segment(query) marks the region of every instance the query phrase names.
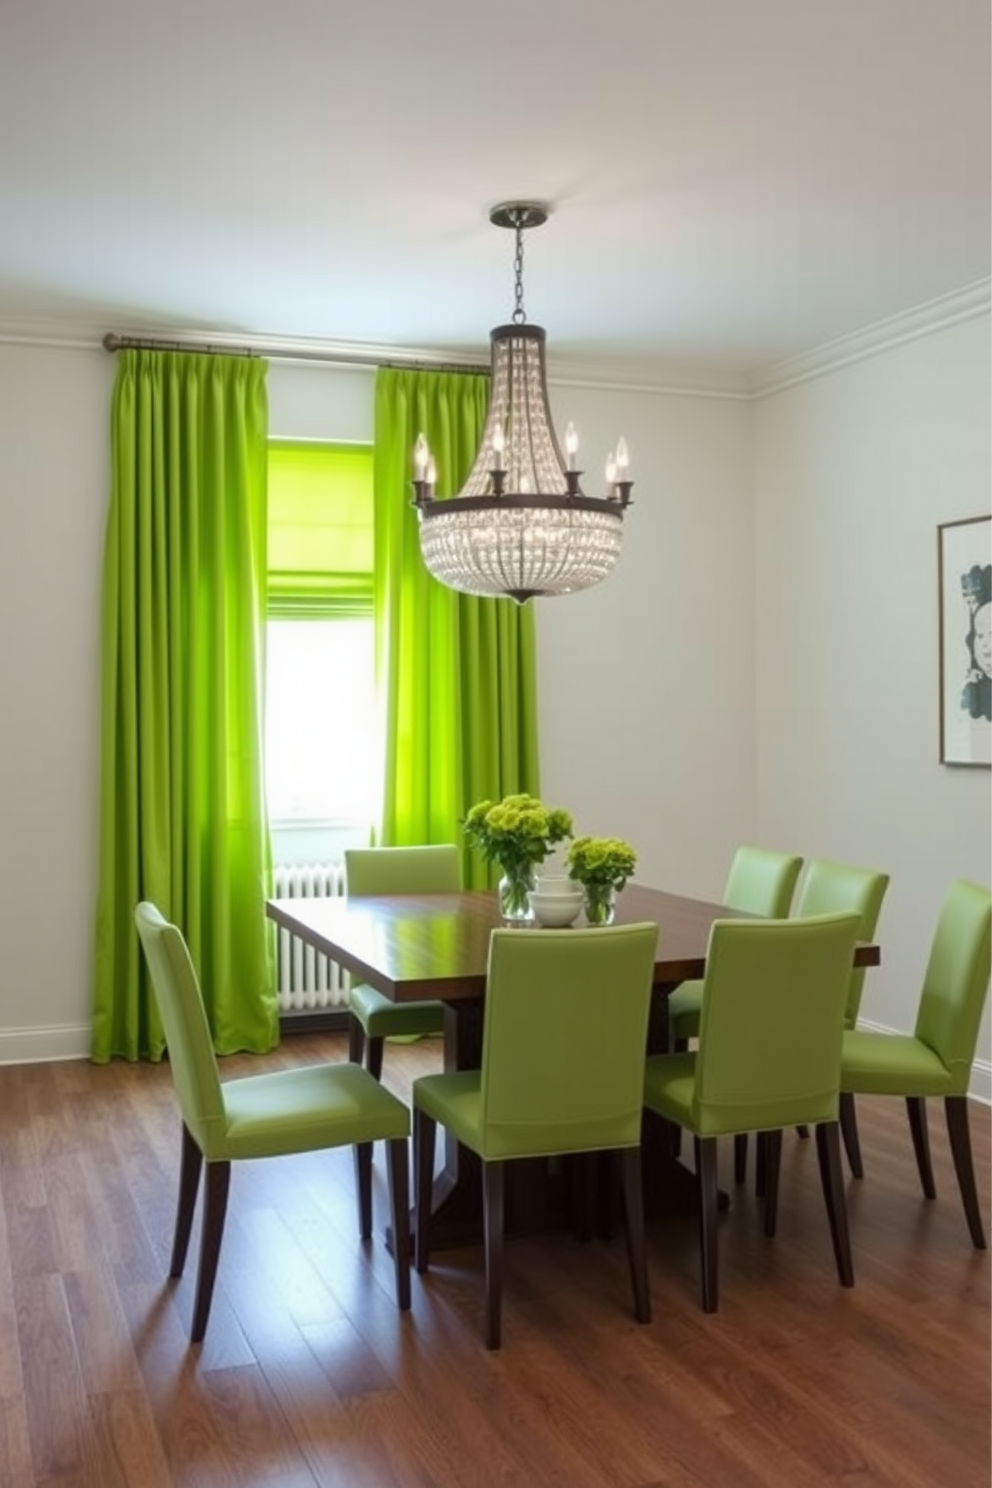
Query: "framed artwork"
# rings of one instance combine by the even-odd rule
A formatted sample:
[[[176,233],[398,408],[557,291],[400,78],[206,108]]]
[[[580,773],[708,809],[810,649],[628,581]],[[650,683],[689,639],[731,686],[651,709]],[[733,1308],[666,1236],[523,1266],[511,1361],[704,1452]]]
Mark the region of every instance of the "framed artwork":
[[[949,765],[992,766],[992,516],[980,516],[938,526],[939,643],[940,667],[940,762]]]

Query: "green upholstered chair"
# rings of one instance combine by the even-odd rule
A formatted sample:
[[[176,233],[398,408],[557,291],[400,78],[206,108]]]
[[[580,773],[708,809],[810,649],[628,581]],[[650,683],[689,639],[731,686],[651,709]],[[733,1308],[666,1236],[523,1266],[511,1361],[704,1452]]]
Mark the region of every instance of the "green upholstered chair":
[[[408,1109],[365,1071],[351,1063],[323,1064],[261,1074],[221,1082],[197,977],[182,933],[149,902],[138,904],[135,917],[167,1043],[169,1061],[183,1122],[180,1180],[170,1275],[180,1277],[185,1263],[201,1170],[206,1160],[204,1209],[199,1269],[191,1341],[201,1342],[208,1322],[227,1207],[231,1164],[233,1160],[279,1156],[354,1145],[362,1239],[371,1235],[373,1141],[388,1142],[388,1178],[395,1247],[396,1292],[400,1309],[410,1306],[409,1242]]]
[[[731,909],[772,918],[783,918],[789,914],[792,898],[803,862],[802,857],[750,846],[741,846],[735,854],[725,884],[722,902]],[[668,998],[669,1044],[675,1051],[685,1051],[690,1039],[698,1036],[703,986],[701,979],[683,982]]]
[[[973,1245],[978,1249],[986,1248],[971,1151],[967,1091],[989,985],[992,936],[992,895],[987,887],[965,880],[955,880],[945,892],[932,941],[913,1035],[896,1035],[855,1030],[845,1032],[841,1062],[841,1123],[852,1171],[857,1179],[864,1175],[856,1126],[852,1122],[854,1098],[857,1093],[905,1097],[921,1185],[928,1200],[936,1197],[930,1153],[925,1098],[942,1096],[955,1170]]]
[[[767,1132],[765,1234],[775,1234],[779,1160],[782,1128],[803,1123],[815,1125],[818,1157],[838,1273],[845,1287],[854,1283],[840,1162],[838,1119],[841,1046],[851,963],[860,922],[856,913],[796,919],[714,922],[709,940],[698,1046],[695,1051],[649,1056],[645,1070],[645,1104],[650,1110],[693,1133],[699,1198],[703,1309],[717,1311],[717,1138],[744,1132]]]
[[[811,859],[800,887],[794,915],[798,917],[847,912],[857,913],[860,917],[859,940],[868,941],[873,939],[889,880],[888,873],[823,859]],[[861,1001],[866,967],[852,967],[850,975],[844,1025],[850,1029],[856,1026]],[[747,1137],[743,1135],[735,1139],[735,1180],[739,1183],[746,1181]],[[762,1194],[764,1187],[762,1145],[759,1141],[758,1154],[757,1193]],[[809,1135],[802,1127],[801,1135]]]
[[[619,1151],[628,1254],[638,1322],[651,1321],[640,1165],[643,1071],[658,928],[650,923],[587,929],[497,929],[491,937],[484,1016],[481,1069],[421,1077],[413,1083],[416,1268],[422,1274],[428,1267],[430,1211],[436,1129],[438,1122],[482,1160],[485,1264],[485,1343],[498,1349],[501,1339],[504,1164],[511,1159]]]
[[[462,887],[458,848],[450,844],[420,846],[348,849],[344,853],[347,894],[352,895],[388,895],[456,892]],[[388,1037],[412,1038],[439,1035],[444,1029],[444,1010],[442,1002],[431,1000],[396,1003],[365,983],[355,983],[349,990],[349,1059],[361,1064],[364,1052],[367,1068],[377,1079],[381,1077],[384,1041]]]

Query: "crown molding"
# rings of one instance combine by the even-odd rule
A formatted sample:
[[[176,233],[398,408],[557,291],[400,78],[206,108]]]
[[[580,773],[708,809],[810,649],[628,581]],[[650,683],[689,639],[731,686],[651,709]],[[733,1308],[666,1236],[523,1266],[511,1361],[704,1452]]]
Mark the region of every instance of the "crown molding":
[[[748,374],[717,368],[701,368],[669,362],[618,358],[584,361],[549,352],[547,363],[550,385],[624,392],[750,401],[762,398],[966,320],[989,314],[992,309],[992,278],[985,278],[954,292]],[[118,326],[115,334],[132,339],[164,340],[178,348],[247,351],[281,361],[371,368],[387,365],[477,369],[488,364],[484,349],[467,352],[271,335],[253,335],[224,330],[157,327]],[[103,351],[107,325],[81,322],[0,318],[0,344]]]
[[[182,348],[252,353],[281,361],[372,368],[383,365],[479,369],[488,367],[488,347],[469,352],[253,334],[219,330],[117,325],[113,333],[125,339],[161,341]],[[548,355],[548,384],[565,387],[746,400],[750,397],[744,377],[739,373],[644,360],[633,361],[620,358],[598,361]],[[104,351],[105,324],[0,318],[0,343],[43,348]]]
[[[703,368],[659,360],[614,358],[601,361],[584,361],[549,352],[547,356],[547,375],[549,385],[597,390],[748,401],[752,396],[745,375],[737,371],[716,367]]]
[[[757,399],[764,397],[956,324],[989,313],[992,308],[992,278],[987,277],[910,310],[874,323],[855,333],[833,340],[800,355],[772,364],[752,374],[749,380],[750,397]]]

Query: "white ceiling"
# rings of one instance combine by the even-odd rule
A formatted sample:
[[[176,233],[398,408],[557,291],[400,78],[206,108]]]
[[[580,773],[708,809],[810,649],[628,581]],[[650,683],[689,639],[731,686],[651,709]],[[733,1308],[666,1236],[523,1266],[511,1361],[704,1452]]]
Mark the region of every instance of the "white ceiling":
[[[988,0],[506,0],[160,0],[0,0],[0,320],[100,324],[115,330],[199,328],[241,334],[477,354],[513,309],[512,236],[488,224],[489,207],[506,198],[540,198],[554,205],[549,224],[526,237],[525,300],[528,318],[546,326],[555,358],[687,366],[748,374],[985,281],[990,272],[990,13]]]

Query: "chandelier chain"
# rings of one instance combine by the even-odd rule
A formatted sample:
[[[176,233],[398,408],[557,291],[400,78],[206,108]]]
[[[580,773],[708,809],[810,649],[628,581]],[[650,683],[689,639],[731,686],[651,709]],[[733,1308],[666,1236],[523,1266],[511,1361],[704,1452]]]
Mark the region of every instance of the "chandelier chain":
[[[515,227],[516,244],[514,261],[515,281],[515,307],[512,317],[513,324],[523,324],[527,320],[523,302],[523,259],[524,255],[523,240],[524,227],[518,215]]]

